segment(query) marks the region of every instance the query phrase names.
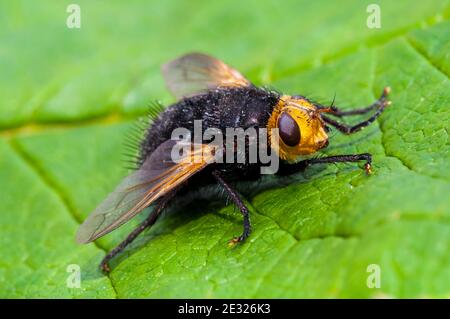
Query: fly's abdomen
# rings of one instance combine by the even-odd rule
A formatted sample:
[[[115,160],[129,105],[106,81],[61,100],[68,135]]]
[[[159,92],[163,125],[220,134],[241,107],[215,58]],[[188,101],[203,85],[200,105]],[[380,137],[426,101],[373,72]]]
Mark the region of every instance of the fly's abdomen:
[[[219,89],[211,90],[206,93],[183,99],[164,110],[153,122],[147,131],[144,139],[141,144],[140,157],[141,162],[162,143],[172,137],[172,132],[178,128],[185,128],[191,132],[192,136],[195,134],[203,134],[209,128],[215,128],[221,130],[225,138],[227,128],[240,128],[245,129],[249,127],[265,127],[267,123],[269,115],[278,101],[279,97],[276,93],[253,87],[245,87],[247,88]],[[201,132],[194,132],[194,121],[201,120]]]

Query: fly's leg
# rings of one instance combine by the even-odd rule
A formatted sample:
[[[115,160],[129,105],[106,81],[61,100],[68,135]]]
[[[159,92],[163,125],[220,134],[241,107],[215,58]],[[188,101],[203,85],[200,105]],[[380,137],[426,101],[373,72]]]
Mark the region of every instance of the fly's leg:
[[[125,240],[124,240],[117,246],[108,253],[102,260],[100,264],[100,267],[103,272],[109,273],[111,269],[108,264],[110,260],[122,251],[130,244],[135,240],[137,236],[147,228],[153,225],[156,221],[159,215],[157,211],[151,213],[142,223],[129,234]]]
[[[108,273],[110,272],[109,261],[123,250],[136,239],[136,237],[146,229],[150,227],[156,222],[162,211],[166,206],[169,201],[173,196],[167,195],[159,201],[154,209],[146,219],[136,228],[130,233],[124,241],[123,241],[106,255],[102,260],[100,264],[100,268],[103,272]]]
[[[280,168],[277,174],[282,175],[289,175],[297,172],[305,168],[310,165],[317,164],[328,163],[351,162],[355,162],[364,161],[365,163],[364,167],[367,174],[371,174],[371,168],[372,158],[371,154],[367,153],[363,153],[361,154],[357,154],[341,155],[310,159],[291,164],[287,163],[283,163],[283,165],[280,165]]]
[[[345,134],[352,134],[357,132],[369,125],[373,122],[381,115],[384,110],[386,106],[390,105],[390,101],[386,99],[388,92],[389,94],[389,89],[385,88],[382,96],[379,101],[379,106],[376,112],[370,118],[355,125],[351,126],[344,123],[341,123],[331,118],[322,115],[322,118],[325,123],[329,124],[337,129],[341,132]],[[336,115],[332,108],[329,114]],[[353,111],[347,111],[350,112],[358,112],[358,109]],[[342,111],[341,113],[336,113],[342,115]]]
[[[379,99],[377,100],[372,104],[368,106],[363,108],[345,111],[340,110],[336,107],[331,107],[329,113],[331,115],[333,115],[339,117],[347,116],[364,114],[372,110],[380,107],[387,102],[387,96],[388,96],[390,92],[390,88],[389,87],[385,87]]]
[[[212,174],[220,185],[222,186],[234,203],[239,209],[243,216],[243,233],[238,237],[236,237],[230,240],[229,245],[233,245],[243,241],[250,235],[251,230],[251,226],[249,216],[249,211],[240,197],[236,190],[235,190],[224,180],[219,171],[214,170]]]
[[[363,108],[350,110],[346,111],[343,111],[336,107],[333,107],[333,112],[330,112],[330,114],[335,116],[340,117],[355,115],[365,114],[381,105],[381,102],[382,101],[378,100],[369,106]]]
[[[351,126],[347,125],[348,124],[341,123],[325,116],[322,116],[323,120],[328,124],[329,124],[337,129],[341,132],[348,135],[351,134],[355,133],[366,127],[375,121],[381,114],[384,110],[387,104],[388,103],[385,103],[377,110],[375,114],[370,117],[370,118],[355,125]]]

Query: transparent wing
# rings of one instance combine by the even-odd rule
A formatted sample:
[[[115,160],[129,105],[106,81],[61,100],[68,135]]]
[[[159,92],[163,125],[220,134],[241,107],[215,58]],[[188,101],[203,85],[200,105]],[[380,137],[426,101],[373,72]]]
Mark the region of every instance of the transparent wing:
[[[190,177],[214,161],[214,157],[215,151],[212,146],[201,144],[186,144],[184,149],[188,150],[174,163],[171,153],[175,144],[184,142],[177,142],[172,140],[168,140],[162,144],[152,153],[139,170],[126,177],[88,217],[80,227],[77,233],[77,241],[80,243],[87,243],[93,241],[117,228],[135,216],[159,198],[187,180]]]
[[[237,71],[216,58],[200,53],[190,53],[172,61],[162,66],[162,72],[168,88],[175,97],[180,98],[191,96],[213,88],[222,87],[232,87],[247,86],[252,84],[246,78]]]

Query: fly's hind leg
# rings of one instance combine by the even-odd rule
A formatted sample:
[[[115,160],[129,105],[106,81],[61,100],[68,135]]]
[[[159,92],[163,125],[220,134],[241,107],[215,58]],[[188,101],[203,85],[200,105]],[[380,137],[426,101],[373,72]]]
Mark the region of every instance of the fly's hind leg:
[[[106,273],[110,273],[109,261],[126,248],[130,244],[136,239],[136,237],[146,229],[152,226],[156,222],[162,211],[166,206],[169,201],[172,197],[172,196],[167,195],[159,201],[154,209],[146,219],[136,228],[130,233],[124,241],[123,241],[106,255],[102,260],[99,266],[102,271]]]
[[[235,190],[224,180],[219,171],[214,170],[212,174],[220,185],[222,186],[234,203],[239,209],[243,217],[243,233],[238,237],[236,237],[230,240],[229,245],[233,245],[243,241],[250,235],[251,230],[251,226],[249,216],[249,211],[239,195],[236,190]]]

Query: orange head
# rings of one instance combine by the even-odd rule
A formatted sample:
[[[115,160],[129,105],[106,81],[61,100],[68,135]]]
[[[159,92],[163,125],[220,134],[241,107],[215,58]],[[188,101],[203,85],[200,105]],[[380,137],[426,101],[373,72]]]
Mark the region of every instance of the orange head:
[[[294,160],[300,155],[309,155],[328,145],[328,136],[326,132],[326,127],[319,113],[329,111],[329,109],[319,108],[305,98],[284,95],[280,99],[269,119],[267,126],[269,135],[273,128],[278,129],[279,140],[278,144],[272,142],[272,147],[278,154],[281,159],[290,161]]]

